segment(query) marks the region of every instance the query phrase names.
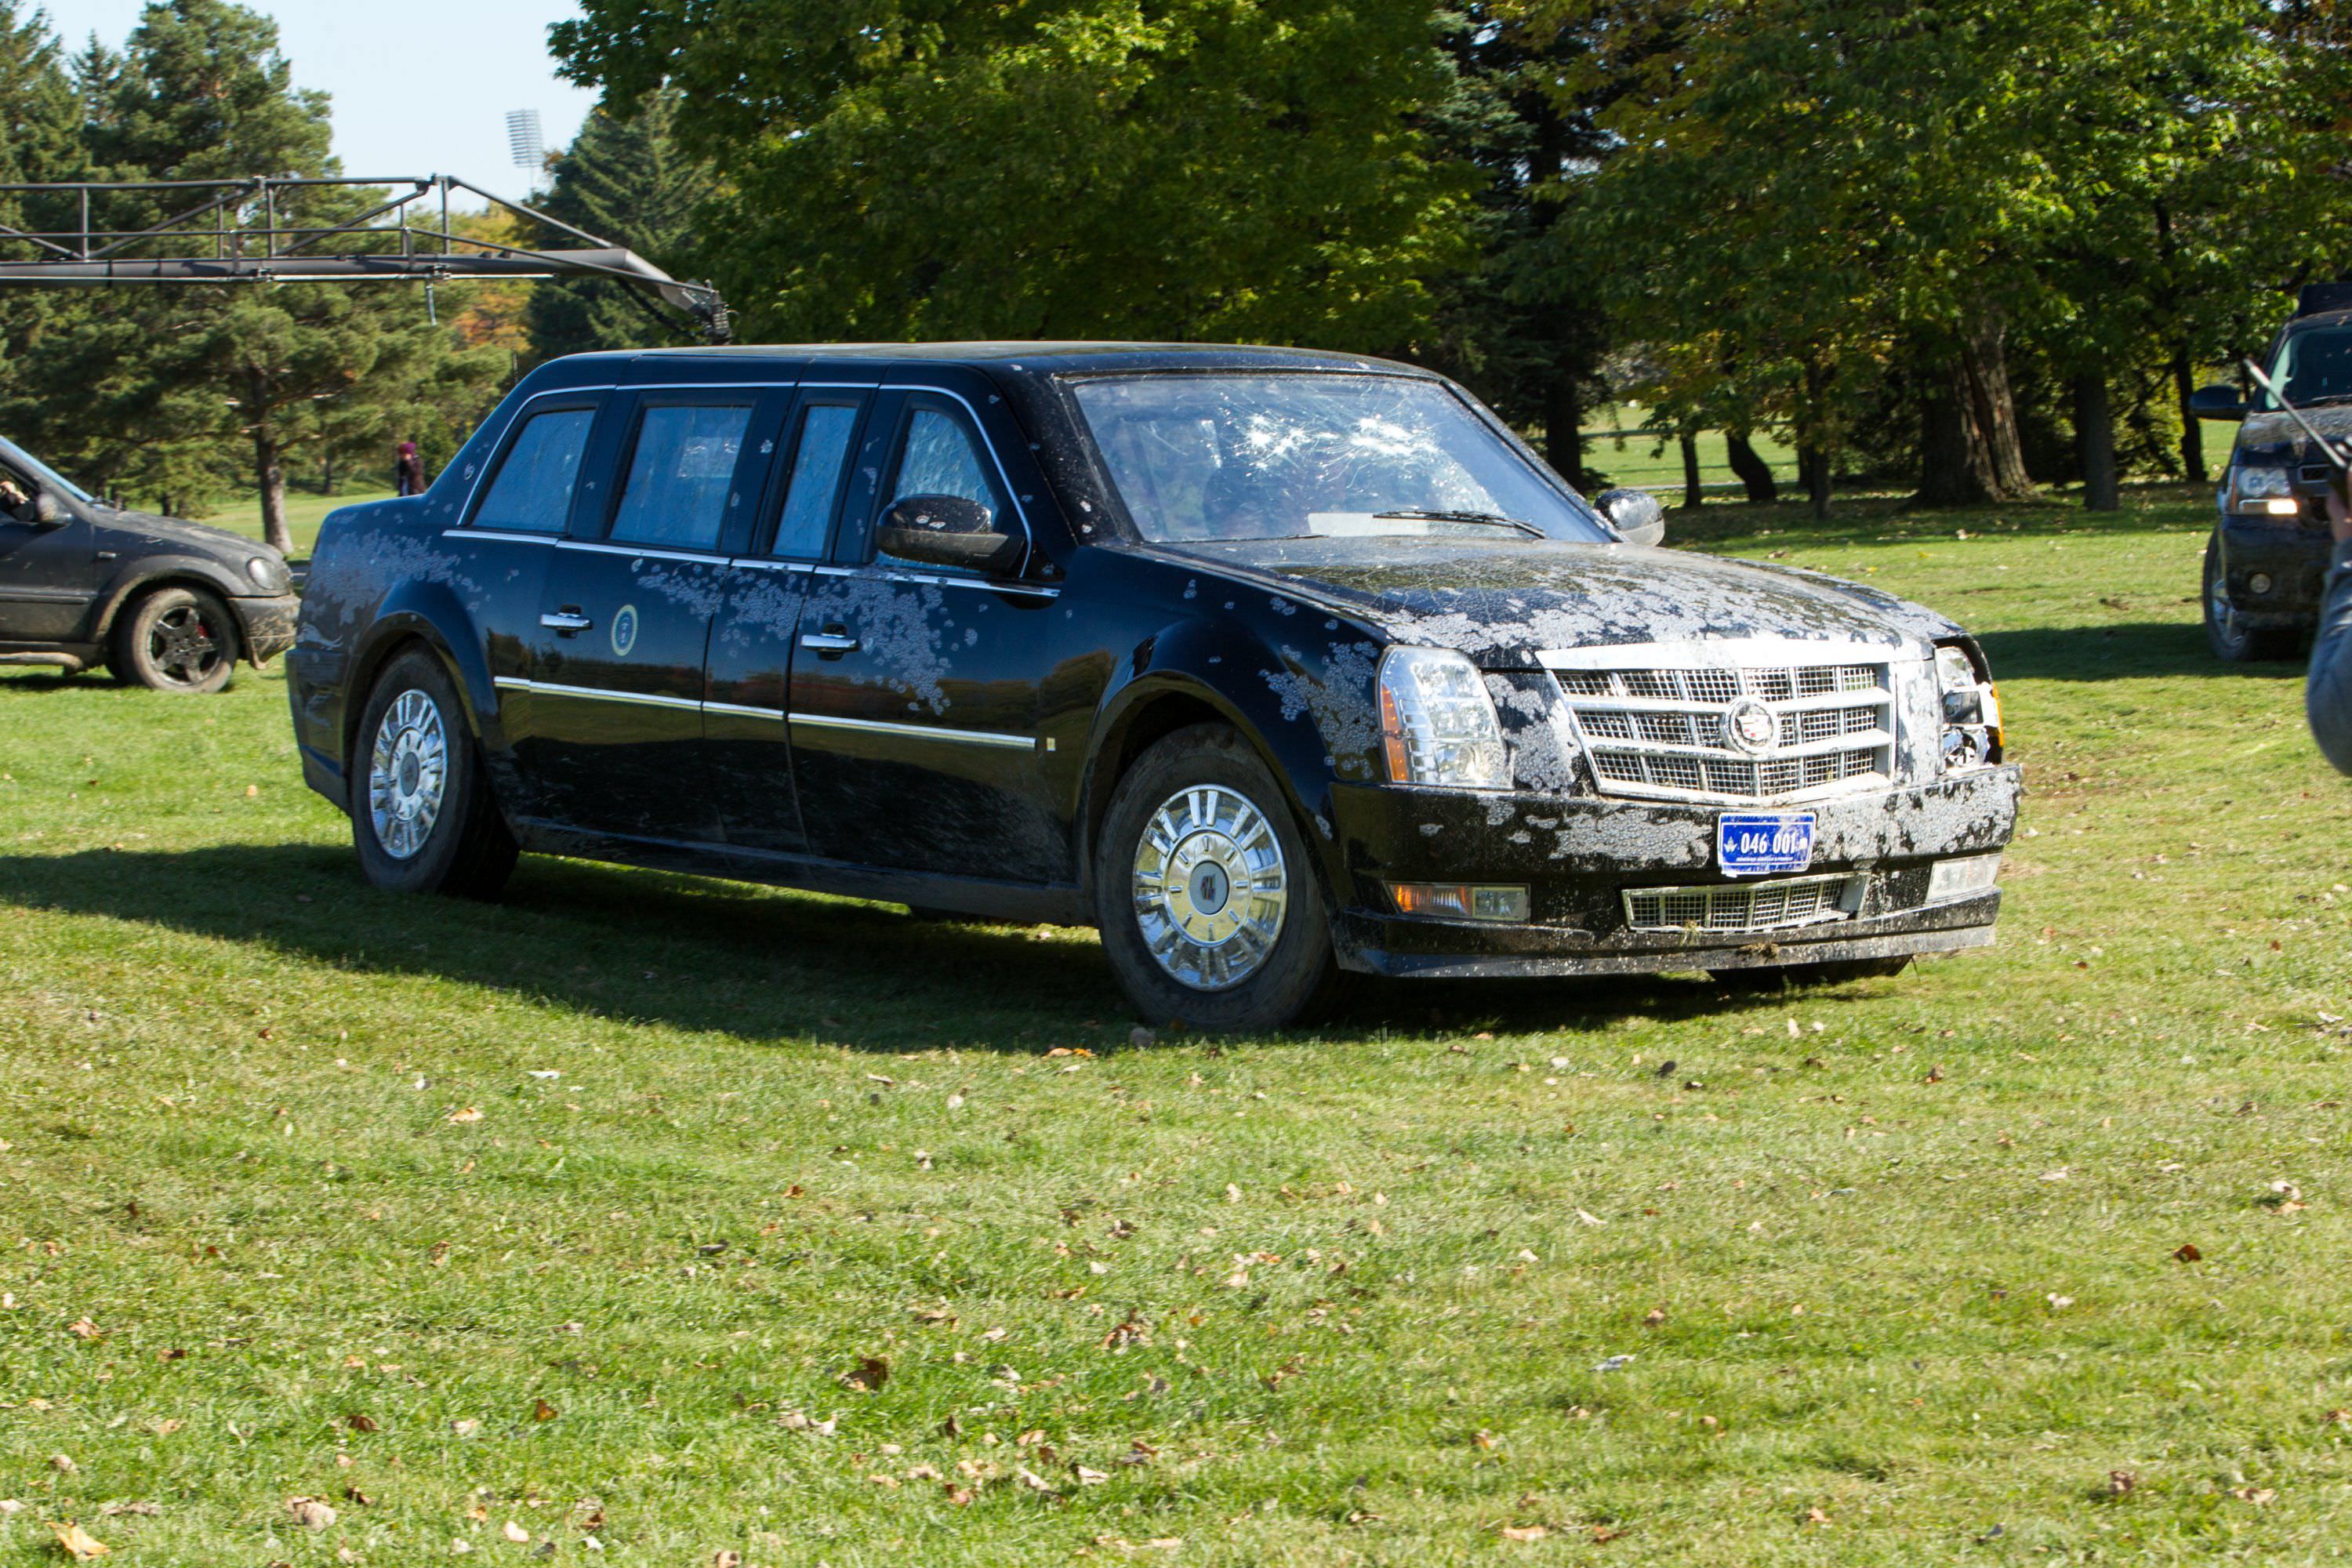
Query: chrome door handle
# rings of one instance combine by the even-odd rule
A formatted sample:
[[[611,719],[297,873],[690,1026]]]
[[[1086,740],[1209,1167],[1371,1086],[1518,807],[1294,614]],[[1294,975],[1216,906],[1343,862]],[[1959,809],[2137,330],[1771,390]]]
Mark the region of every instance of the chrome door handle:
[[[591,628],[594,623],[592,618],[568,609],[561,612],[542,614],[539,619],[541,626],[566,635]]]
[[[802,647],[825,654],[835,654],[857,651],[862,646],[858,637],[833,632],[803,635],[799,640]]]

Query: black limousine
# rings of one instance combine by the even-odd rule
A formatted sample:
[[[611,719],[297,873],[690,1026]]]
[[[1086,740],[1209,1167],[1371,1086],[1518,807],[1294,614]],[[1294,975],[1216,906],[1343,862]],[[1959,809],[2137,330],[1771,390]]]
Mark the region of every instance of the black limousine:
[[[1582,499],[1479,403],[1443,377],[1379,360],[1270,348],[1027,343],[747,348],[584,355],[548,363],[520,384],[425,495],[341,509],[320,535],[289,666],[290,701],[307,782],[349,813],[364,872],[384,888],[493,894],[523,848],[823,889],[988,919],[1097,925],[1114,972],[1142,1016],[1221,1031],[1280,1027],[1320,1004],[1344,975],[1493,977],[1668,971],[1824,981],[1896,972],[1914,955],[1989,943],[2020,791],[1982,653],[1952,622],[1877,591],[1797,571],[1657,549],[1658,505],[1635,490]]]

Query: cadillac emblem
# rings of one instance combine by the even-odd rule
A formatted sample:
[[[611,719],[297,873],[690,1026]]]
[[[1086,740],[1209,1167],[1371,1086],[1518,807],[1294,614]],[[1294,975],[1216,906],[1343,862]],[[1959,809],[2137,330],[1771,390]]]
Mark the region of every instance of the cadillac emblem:
[[[1730,747],[1752,756],[1761,756],[1774,750],[1778,735],[1778,721],[1771,710],[1762,701],[1752,697],[1743,697],[1734,701],[1725,712],[1722,723],[1725,741]]]

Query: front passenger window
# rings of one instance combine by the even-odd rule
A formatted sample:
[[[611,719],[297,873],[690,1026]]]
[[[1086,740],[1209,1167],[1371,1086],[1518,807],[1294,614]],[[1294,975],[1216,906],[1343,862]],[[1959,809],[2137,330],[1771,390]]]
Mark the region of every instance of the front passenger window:
[[[1003,510],[1003,500],[989,479],[972,437],[961,422],[945,413],[919,408],[909,417],[891,502],[918,494],[955,496],[979,502],[995,515]]]

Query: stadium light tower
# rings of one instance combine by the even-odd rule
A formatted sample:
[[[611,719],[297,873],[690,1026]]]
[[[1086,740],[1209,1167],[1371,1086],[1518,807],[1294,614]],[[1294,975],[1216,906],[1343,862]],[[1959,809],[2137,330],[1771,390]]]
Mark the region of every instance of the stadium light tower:
[[[509,111],[506,118],[512,163],[518,167],[530,171],[534,187],[539,176],[544,173],[545,153],[541,118],[539,110],[525,109]]]

